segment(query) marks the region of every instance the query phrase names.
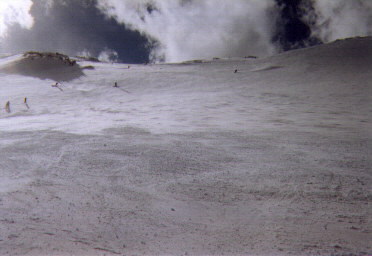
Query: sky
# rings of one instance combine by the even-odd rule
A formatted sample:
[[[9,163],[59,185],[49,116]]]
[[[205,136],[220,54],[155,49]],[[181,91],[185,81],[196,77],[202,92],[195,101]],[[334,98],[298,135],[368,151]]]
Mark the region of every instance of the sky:
[[[39,51],[57,51],[74,56],[78,55],[95,57],[105,61],[113,61],[129,63],[160,62],[177,62],[187,60],[220,57],[266,56],[297,48],[306,47],[348,37],[372,35],[372,1],[353,0],[217,0],[69,0],[0,0],[0,54],[14,54],[32,50]]]

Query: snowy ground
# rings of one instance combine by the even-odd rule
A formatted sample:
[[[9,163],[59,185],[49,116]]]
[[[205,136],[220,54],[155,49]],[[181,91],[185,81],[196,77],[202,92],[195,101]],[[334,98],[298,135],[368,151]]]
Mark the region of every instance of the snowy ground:
[[[173,64],[145,65],[130,65],[102,63],[79,60],[78,65],[67,66],[55,59],[46,58],[31,60],[18,55],[0,59],[0,104],[10,101],[10,114],[3,109],[0,113],[0,255],[289,255],[372,254],[372,45],[372,38],[356,38],[261,59],[220,59]],[[60,80],[60,89],[50,86]],[[120,88],[112,87],[116,80]]]

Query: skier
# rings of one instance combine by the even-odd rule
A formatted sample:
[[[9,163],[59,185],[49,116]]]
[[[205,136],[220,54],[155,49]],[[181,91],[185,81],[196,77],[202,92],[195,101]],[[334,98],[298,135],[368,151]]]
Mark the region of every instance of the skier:
[[[53,87],[57,88],[61,91],[63,91],[63,89],[59,87],[59,83],[57,81],[56,83],[51,85]]]
[[[5,105],[5,109],[7,113],[10,113],[10,103],[8,100]]]
[[[24,100],[24,105],[28,108],[26,109],[30,109],[30,108],[27,102],[27,97],[25,97]]]
[[[131,93],[130,92],[124,89],[119,87],[116,81],[113,86],[115,88],[117,88],[127,93]]]
[[[234,73],[238,73],[236,72],[239,70],[235,69]]]

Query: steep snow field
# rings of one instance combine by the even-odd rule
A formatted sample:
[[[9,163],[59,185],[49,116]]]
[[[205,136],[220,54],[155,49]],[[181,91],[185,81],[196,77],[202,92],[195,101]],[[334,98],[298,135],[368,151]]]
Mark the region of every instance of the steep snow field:
[[[70,58],[78,61],[73,65],[63,56],[57,54],[4,57],[0,59],[0,104],[9,103],[10,111],[0,110],[0,255],[7,255],[227,255],[313,255],[372,254],[372,47],[372,37],[336,41],[326,45],[294,51],[261,59],[245,58],[201,60],[170,64],[130,65],[95,62],[80,58]]]

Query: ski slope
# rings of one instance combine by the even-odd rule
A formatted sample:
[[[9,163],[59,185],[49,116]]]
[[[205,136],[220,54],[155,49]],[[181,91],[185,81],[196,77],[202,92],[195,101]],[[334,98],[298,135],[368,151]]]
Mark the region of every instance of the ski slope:
[[[248,255],[371,254],[372,222],[371,218],[372,180],[372,37],[341,40],[325,45],[298,50],[263,58],[218,58],[177,63],[138,65],[96,62],[76,57],[76,64],[70,65],[56,54],[32,57],[21,54],[0,58],[0,105],[10,101],[10,112],[0,110],[0,255],[113,255],[126,254],[149,255]]]
[[[79,68],[67,66],[57,60],[52,63],[42,63],[43,59],[31,61],[24,65],[35,67],[27,76],[22,75],[22,70],[11,75],[3,76],[1,102],[11,101],[12,112],[8,114],[1,113],[0,128],[7,131],[22,130],[55,130],[83,134],[100,133],[103,129],[130,126],[144,128],[156,133],[199,131],[205,131],[211,129],[237,131],[275,129],[293,129],[310,130],[325,126],[340,126],[341,130],[345,129],[368,132],[370,125],[368,118],[370,98],[369,73],[370,55],[363,52],[364,49],[370,51],[369,40],[360,38],[360,46],[349,47],[346,57],[341,44],[348,45],[348,41],[335,43],[330,46],[301,50],[259,60],[251,59],[216,60],[200,62],[196,61],[182,64],[136,65],[114,64],[78,61]],[[1,65],[10,71],[17,61],[27,61],[20,55],[2,59]],[[63,92],[51,87],[56,81],[60,81]],[[23,103],[24,96],[28,99],[31,108],[26,110]],[[116,81],[121,89],[112,87]]]

